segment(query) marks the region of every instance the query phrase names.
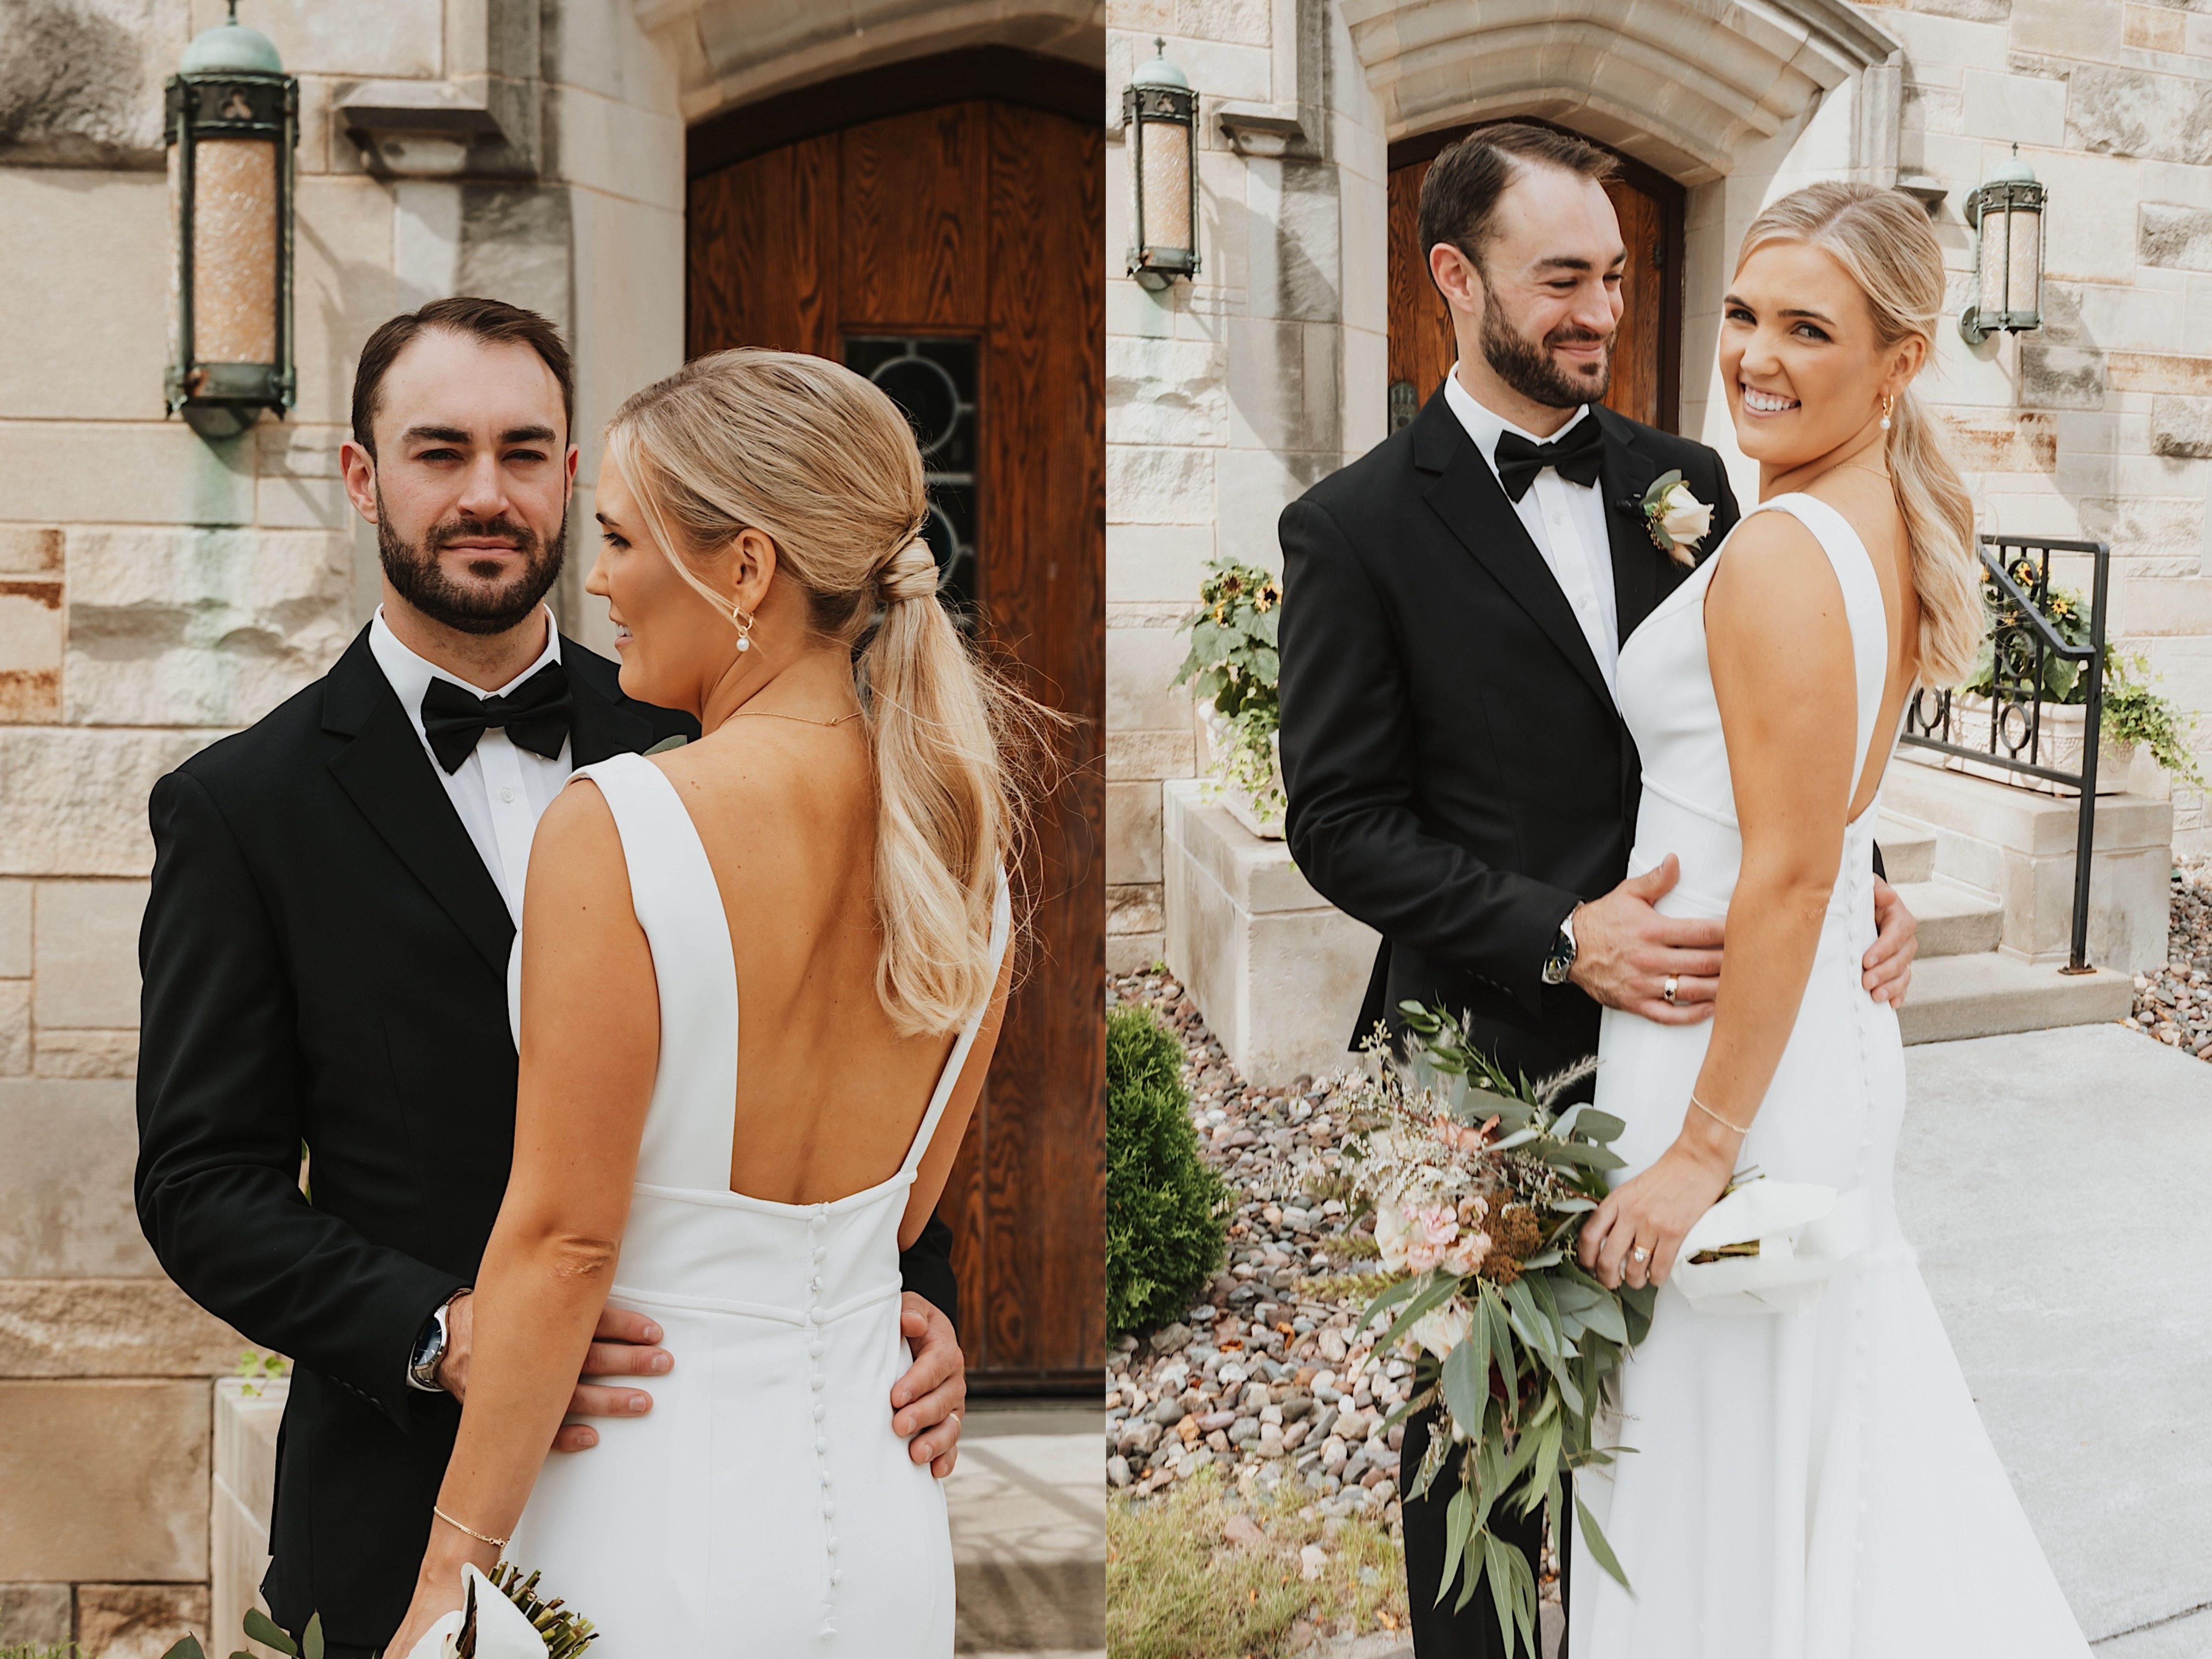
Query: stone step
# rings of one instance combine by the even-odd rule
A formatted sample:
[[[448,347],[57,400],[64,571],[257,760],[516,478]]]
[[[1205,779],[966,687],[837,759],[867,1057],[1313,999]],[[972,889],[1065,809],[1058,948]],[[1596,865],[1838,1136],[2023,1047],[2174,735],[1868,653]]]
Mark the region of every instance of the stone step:
[[[1100,1412],[1094,1405],[977,1400],[963,1421],[957,1468],[945,1484],[957,1579],[956,1649],[966,1655],[1102,1656],[1104,1648],[1105,1492]]]
[[[2080,976],[2062,974],[2057,964],[2032,964],[1991,951],[1971,955],[1924,957],[1916,963],[1911,988],[1899,1018],[1905,1042],[1912,1044],[2114,1021],[2126,1017],[2133,1001],[2132,977],[2103,969]]]
[[[1876,821],[1875,836],[1888,880],[1894,885],[1924,883],[1933,877],[1936,854],[1936,838],[1933,830],[1884,814]]]
[[[2002,933],[2003,910],[1997,902],[1965,886],[1940,879],[1897,883],[1899,896],[1917,921],[1918,959],[1969,955],[1996,950]]]

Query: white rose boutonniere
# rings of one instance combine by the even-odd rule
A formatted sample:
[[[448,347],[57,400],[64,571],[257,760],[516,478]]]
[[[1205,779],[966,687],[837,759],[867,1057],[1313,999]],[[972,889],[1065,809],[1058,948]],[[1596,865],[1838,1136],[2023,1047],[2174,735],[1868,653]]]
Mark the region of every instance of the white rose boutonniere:
[[[1643,498],[1642,508],[1649,533],[1655,544],[1680,564],[1692,564],[1692,549],[1711,531],[1713,507],[1697,500],[1678,470],[1664,473],[1652,483]]]

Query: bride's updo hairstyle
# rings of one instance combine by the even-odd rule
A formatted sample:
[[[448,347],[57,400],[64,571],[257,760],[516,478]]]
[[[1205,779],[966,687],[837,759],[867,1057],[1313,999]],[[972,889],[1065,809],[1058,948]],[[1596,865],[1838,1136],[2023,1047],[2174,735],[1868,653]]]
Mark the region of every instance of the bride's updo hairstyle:
[[[743,348],[704,356],[626,400],[607,429],[608,453],[678,574],[726,616],[732,603],[702,576],[747,527],[769,536],[777,550],[776,580],[796,583],[806,594],[811,626],[824,641],[856,653],[854,677],[872,753],[879,809],[873,889],[884,940],[876,990],[896,1029],[905,1036],[957,1030],[992,994],[991,923],[1000,871],[1012,869],[1025,813],[1005,750],[1024,747],[1039,721],[1054,718],[975,662],[938,597],[939,569],[921,534],[927,506],[921,458],[908,420],[880,388],[842,366],[813,356]]]
[[[1832,256],[1863,290],[1883,351],[1917,334],[1927,342],[1927,362],[1934,361],[1946,285],[1941,252],[1923,208],[1904,192],[1860,183],[1825,181],[1795,191],[1760,212],[1745,234],[1738,268],[1759,246],[1778,240],[1813,245]],[[1937,425],[1907,386],[1892,410],[1886,457],[1911,548],[1913,579],[1921,608],[1917,672],[1922,683],[1939,687],[1958,684],[1972,672],[1984,626],[1971,498]]]

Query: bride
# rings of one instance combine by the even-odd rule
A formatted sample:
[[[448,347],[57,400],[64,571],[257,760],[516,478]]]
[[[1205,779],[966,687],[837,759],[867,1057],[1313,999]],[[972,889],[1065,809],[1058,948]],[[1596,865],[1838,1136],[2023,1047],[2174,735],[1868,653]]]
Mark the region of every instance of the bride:
[[[463,1597],[462,1568],[511,1558],[599,1627],[603,1659],[730,1653],[950,1656],[954,1578],[942,1492],[892,1430],[879,1404],[905,1365],[896,1255],[922,1229],[942,1190],[994,1050],[1012,976],[1007,870],[1022,811],[999,740],[1035,709],[975,667],[936,596],[921,457],[901,411],[867,380],[817,357],[741,349],[702,359],[629,399],[614,418],[596,501],[604,544],[586,587],[609,602],[628,696],[697,714],[704,736],[682,750],[587,766],[543,817],[531,855],[516,989],[520,1072],[514,1171],[477,1286],[476,1344],[465,1411],[412,1603],[387,1653],[402,1656]],[[608,1424],[590,1455],[545,1461],[603,1304],[658,1321],[675,1363],[645,1417]]]
[[[1858,184],[1824,183],[1783,198],[1752,223],[1723,308],[1718,365],[1741,450],[1760,465],[1760,504],[1622,647],[1620,699],[1644,763],[1633,874],[1678,856],[1680,877],[1661,910],[1727,919],[1724,963],[1711,1024],[1663,1026],[1609,1008],[1604,1015],[1596,1106],[1627,1121],[1618,1147],[1629,1164],[1581,1235],[1581,1259],[1609,1285],[1662,1285],[1650,1334],[1622,1373],[1620,1456],[1577,1480],[1635,1590],[1593,1571],[1573,1575],[1569,1633],[1575,1659],[1893,1659],[1975,1653],[2026,1659],[2088,1651],[1984,1431],[1896,1216],[1893,1176],[1905,1095],[1896,1014],[1860,988],[1859,957],[1874,938],[1869,840],[1904,706],[1917,684],[1953,684],[1970,670],[1983,624],[1968,493],[1909,386],[1932,352],[1946,276],[1925,213],[1905,195]],[[1684,1236],[1740,1170],[1834,1188],[1872,1217],[1871,1238],[1800,1314],[1699,1312],[1668,1281]]]

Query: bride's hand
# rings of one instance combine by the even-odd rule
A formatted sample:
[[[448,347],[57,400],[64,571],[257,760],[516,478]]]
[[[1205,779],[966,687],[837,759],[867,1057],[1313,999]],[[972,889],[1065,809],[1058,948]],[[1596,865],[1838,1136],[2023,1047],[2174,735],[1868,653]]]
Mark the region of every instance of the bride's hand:
[[[1709,1147],[1679,1139],[1652,1166],[1613,1190],[1586,1222],[1580,1233],[1577,1255],[1582,1265],[1609,1289],[1665,1283],[1686,1233],[1721,1196],[1731,1175],[1731,1161]],[[1649,1253],[1641,1261],[1633,1255],[1638,1248]]]
[[[488,1545],[472,1545],[466,1552],[441,1550],[439,1535],[447,1529],[434,1524],[431,1550],[424,1559],[407,1613],[392,1640],[381,1650],[387,1659],[409,1659],[417,1644],[441,1617],[465,1607],[462,1563],[471,1561],[489,1575],[495,1565],[498,1550]]]

